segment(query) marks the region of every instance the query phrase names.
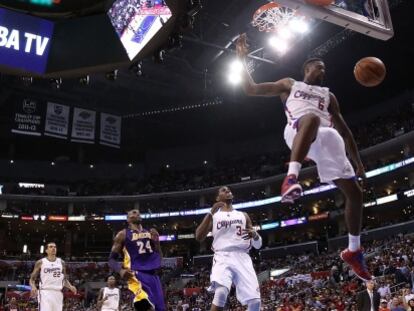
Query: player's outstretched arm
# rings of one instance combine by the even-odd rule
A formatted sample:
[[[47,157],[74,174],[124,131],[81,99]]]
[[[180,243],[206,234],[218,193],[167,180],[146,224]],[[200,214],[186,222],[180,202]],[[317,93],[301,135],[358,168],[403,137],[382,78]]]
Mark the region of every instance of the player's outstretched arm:
[[[334,126],[343,138],[346,146],[346,149],[350,157],[356,167],[356,175],[360,177],[365,177],[365,171],[359,153],[358,148],[352,133],[345,121],[340,111],[339,104],[334,94],[330,92],[330,98],[329,111],[332,116],[332,121]]]
[[[255,83],[248,71],[246,64],[245,59],[248,53],[248,46],[246,41],[247,37],[245,33],[239,36],[239,37],[236,43],[236,48],[237,54],[240,59],[243,63],[244,69],[242,73],[243,88],[246,94],[250,96],[283,96],[287,98],[290,92],[292,86],[294,82],[294,80],[290,78],[285,78],[274,82],[258,83],[260,84]]]
[[[216,202],[211,209],[212,210],[208,213],[207,213],[200,225],[197,227],[195,235],[196,240],[200,242],[204,240],[207,237],[208,233],[212,231],[213,219],[213,215],[221,208],[225,206],[225,202]]]
[[[117,262],[121,258],[122,250],[123,249],[126,235],[125,229],[118,232],[114,239],[110,255],[108,262],[110,268],[114,271],[120,274],[121,277],[127,279],[133,277],[133,272],[127,269],[123,269],[121,263]]]
[[[35,264],[33,271],[31,274],[29,284],[30,282],[31,290],[31,297],[33,298],[37,296],[37,293],[36,280],[40,272],[42,261],[43,260],[38,260]]]
[[[75,294],[77,293],[77,289],[70,283],[67,273],[66,265],[64,261],[62,260],[63,271],[64,275],[64,279],[63,283],[64,287],[68,288],[71,292]]]

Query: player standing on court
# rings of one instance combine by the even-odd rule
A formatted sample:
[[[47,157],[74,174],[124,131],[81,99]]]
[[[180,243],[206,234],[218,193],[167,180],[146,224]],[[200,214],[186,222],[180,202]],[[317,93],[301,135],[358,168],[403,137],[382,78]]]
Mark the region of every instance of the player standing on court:
[[[30,277],[31,297],[38,297],[39,310],[44,311],[62,311],[63,305],[63,294],[62,290],[64,286],[75,294],[78,293],[76,289],[69,281],[67,276],[65,262],[60,258],[56,257],[57,249],[55,242],[49,242],[46,246],[46,252],[47,256],[39,260],[35,264],[34,269]],[[35,282],[40,272],[39,290],[38,290]]]
[[[325,65],[321,59],[313,58],[306,61],[303,66],[304,81],[296,81],[290,78],[286,78],[273,82],[256,84],[246,70],[244,70],[243,85],[246,95],[257,96],[279,96],[283,102],[288,122],[285,129],[284,136],[286,142],[291,151],[291,155],[288,172],[281,189],[282,201],[292,203],[302,195],[302,188],[297,180],[304,158],[308,157],[316,163],[321,182],[333,183],[339,188],[346,198],[345,211],[345,218],[349,233],[349,248],[341,252],[341,258],[350,265],[358,277],[366,281],[372,278],[367,268],[360,245],[360,233],[362,222],[362,191],[355,176],[364,177],[365,171],[352,133],[341,115],[337,99],[329,89],[321,86],[325,72]],[[237,42],[236,47],[238,56],[244,61],[248,51],[245,34],[241,34]],[[347,151],[356,168],[356,174],[346,155]]]
[[[134,295],[134,307],[136,311],[145,311],[150,310],[161,311],[165,310],[164,296],[160,279],[156,273],[161,267],[161,262],[162,254],[160,245],[158,232],[153,228],[148,231],[143,228],[140,212],[135,209],[128,212],[127,222],[129,228],[119,231],[114,240],[109,260],[109,265],[114,271],[119,273],[121,277],[126,279],[128,284],[128,288]],[[122,266],[118,261],[122,251],[124,259]]]
[[[223,310],[232,284],[235,284],[237,300],[243,305],[247,305],[247,311],[259,311],[261,305],[259,284],[257,278],[252,262],[251,258],[248,253],[251,247],[258,249],[262,246],[262,239],[258,233],[253,229],[251,220],[247,213],[234,210],[232,205],[233,195],[230,189],[227,186],[219,188],[217,193],[216,202],[196,230],[196,240],[203,241],[211,230],[214,238],[212,248],[214,252],[212,271],[210,276],[211,284],[210,289],[215,291],[211,309],[212,311]]]
[[[98,297],[97,302],[97,306],[99,310],[104,311],[120,311],[120,302],[121,294],[119,288],[116,287],[116,280],[114,276],[109,276],[107,279],[107,287],[101,288]]]

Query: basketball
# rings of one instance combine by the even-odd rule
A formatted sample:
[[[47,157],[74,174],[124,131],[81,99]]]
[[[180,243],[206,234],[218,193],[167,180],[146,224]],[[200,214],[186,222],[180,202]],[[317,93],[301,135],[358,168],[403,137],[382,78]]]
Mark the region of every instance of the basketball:
[[[332,4],[333,1],[331,0],[305,0],[306,3],[319,6],[327,6],[331,4]]]
[[[354,75],[357,81],[362,85],[368,87],[373,87],[378,85],[384,80],[386,73],[386,68],[383,62],[379,58],[373,57],[365,57],[357,62],[354,68]]]

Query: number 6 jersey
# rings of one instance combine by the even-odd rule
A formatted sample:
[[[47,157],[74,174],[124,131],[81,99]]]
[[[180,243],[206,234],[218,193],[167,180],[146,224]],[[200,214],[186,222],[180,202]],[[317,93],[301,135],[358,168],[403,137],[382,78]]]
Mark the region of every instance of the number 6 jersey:
[[[40,278],[39,289],[44,290],[62,290],[64,277],[63,268],[62,262],[60,258],[56,258],[56,260],[52,262],[45,258],[41,259],[42,262],[41,267]]]
[[[212,233],[214,240],[213,239],[212,249],[214,252],[221,251],[237,251],[248,252],[251,247],[250,239],[245,240],[241,237],[244,235],[243,231],[246,227],[246,218],[243,212],[234,210],[229,212],[225,211],[220,211],[216,212],[213,216],[213,228]]]
[[[124,268],[130,269],[133,271],[147,271],[152,270],[159,269],[161,265],[161,257],[159,253],[155,250],[154,242],[152,241],[150,232],[144,229],[140,231],[129,229],[126,229],[126,234],[124,250],[124,260],[123,264]]]

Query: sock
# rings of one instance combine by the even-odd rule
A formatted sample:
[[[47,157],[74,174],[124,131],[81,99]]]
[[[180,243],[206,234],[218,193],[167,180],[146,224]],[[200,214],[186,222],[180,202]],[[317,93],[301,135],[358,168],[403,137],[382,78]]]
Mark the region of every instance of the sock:
[[[349,234],[349,244],[348,249],[353,252],[358,251],[356,250],[360,249],[360,235],[356,236]]]
[[[296,175],[294,176],[298,177],[300,169],[301,169],[302,164],[298,162],[294,161],[290,162],[289,163],[289,167],[287,175]]]

